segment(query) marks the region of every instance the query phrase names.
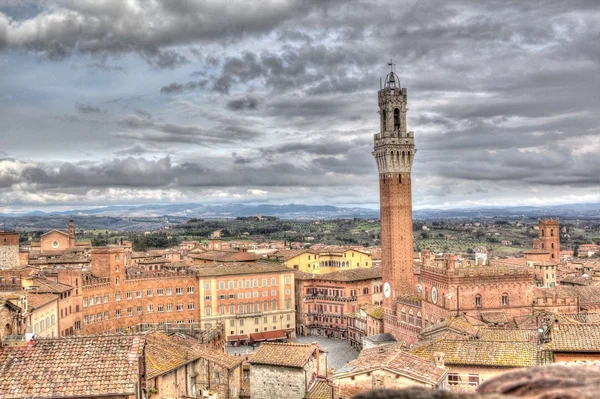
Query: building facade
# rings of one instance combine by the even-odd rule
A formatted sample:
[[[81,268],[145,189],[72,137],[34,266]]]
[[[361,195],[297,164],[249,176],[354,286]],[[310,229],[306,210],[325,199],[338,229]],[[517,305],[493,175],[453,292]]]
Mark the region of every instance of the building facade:
[[[317,335],[350,340],[356,337],[349,337],[349,330],[353,330],[353,335],[356,326],[354,320],[362,307],[374,304],[380,304],[382,300],[381,268],[377,267],[361,268],[324,274],[310,274],[296,271],[297,334],[305,336]]]

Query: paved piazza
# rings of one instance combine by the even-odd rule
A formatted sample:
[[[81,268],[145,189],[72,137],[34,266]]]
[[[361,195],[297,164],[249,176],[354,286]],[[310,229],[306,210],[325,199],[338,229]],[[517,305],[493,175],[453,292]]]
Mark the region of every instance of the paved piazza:
[[[309,344],[313,342],[318,342],[320,347],[325,349],[328,353],[327,360],[327,367],[338,369],[350,361],[358,357],[359,352],[352,348],[346,341],[314,336],[308,337],[300,337],[287,341],[296,343]],[[249,354],[254,352],[252,346],[245,346],[231,347],[229,346],[225,348],[228,354],[235,355],[242,355]]]

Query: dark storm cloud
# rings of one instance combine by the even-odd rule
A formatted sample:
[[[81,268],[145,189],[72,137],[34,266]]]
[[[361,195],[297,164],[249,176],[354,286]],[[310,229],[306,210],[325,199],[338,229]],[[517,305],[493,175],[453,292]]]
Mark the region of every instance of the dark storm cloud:
[[[143,142],[158,142],[167,143],[171,142],[196,144],[215,143],[231,143],[245,140],[254,139],[260,136],[260,133],[248,127],[236,126],[224,124],[213,128],[205,128],[195,125],[188,125],[158,121],[145,117],[141,117],[137,114],[123,117],[119,119],[118,124],[121,129],[113,135]]]
[[[257,110],[258,106],[261,101],[261,99],[251,95],[245,95],[245,96],[228,101],[226,105],[228,109],[234,111],[253,110]]]
[[[328,184],[340,188],[340,198],[353,191],[357,182],[376,184],[376,168],[371,156],[372,134],[378,132],[377,93],[380,77],[385,77],[388,59],[393,58],[403,86],[408,87],[408,129],[414,131],[418,152],[414,166],[418,203],[499,197],[511,189],[526,200],[529,188],[563,195],[597,193],[600,164],[600,123],[598,118],[600,77],[600,12],[595,1],[411,1],[398,6],[374,2],[168,2],[56,0],[19,12],[0,11],[0,50],[26,50],[56,60],[72,57],[74,66],[121,64],[138,86],[159,82],[149,89],[162,95],[158,101],[141,90],[105,103],[113,116],[110,152],[101,155],[160,157],[172,150],[174,157],[150,160],[127,158],[61,166],[60,178],[101,187],[176,188],[216,186],[232,190],[236,187],[318,187],[309,195],[320,195]],[[52,165],[29,165],[28,184],[60,187]],[[3,184],[15,185],[25,164],[11,164],[0,174]],[[82,114],[87,105],[91,115],[78,115],[78,124],[93,119],[95,105],[77,103],[76,109]],[[152,66],[144,71],[130,61],[130,54]],[[106,75],[108,83],[118,72],[107,68],[93,73]],[[127,167],[130,174],[121,179],[114,176]],[[138,107],[152,113],[130,111]],[[191,91],[195,96],[177,96]],[[156,173],[154,183],[147,176]],[[71,105],[80,97],[64,102]],[[376,188],[371,197],[376,203]]]
[[[57,0],[48,2],[46,9],[36,15],[25,16],[0,14],[0,48],[21,48],[42,53],[52,59],[64,58],[76,50],[81,53],[97,54],[136,51],[151,64],[163,68],[171,68],[187,61],[184,56],[172,50],[165,50],[166,47],[186,44],[192,41],[217,41],[238,40],[248,35],[263,35],[295,16],[305,14],[313,7],[305,1],[277,2],[254,2],[250,4],[244,1],[216,2],[175,2],[164,0],[150,3],[141,1],[123,2],[119,0],[110,0],[99,3],[94,0]]]
[[[175,82],[171,83],[168,85],[161,87],[160,92],[162,94],[177,94],[181,93],[185,91],[191,91],[203,88],[208,84],[208,80],[202,80],[200,81],[191,81],[184,84],[180,84]]]

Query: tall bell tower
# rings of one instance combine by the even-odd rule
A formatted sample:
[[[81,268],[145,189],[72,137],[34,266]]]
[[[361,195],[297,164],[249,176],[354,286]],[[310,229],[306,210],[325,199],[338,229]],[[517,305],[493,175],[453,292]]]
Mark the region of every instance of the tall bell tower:
[[[407,89],[401,88],[400,81],[391,64],[392,68],[378,94],[378,100],[380,119],[380,132],[374,135],[374,154],[379,172],[382,262],[382,275],[384,287],[384,325],[386,317],[392,318],[395,313],[396,297],[414,293],[414,285],[412,219],[411,174],[412,165],[416,150],[414,146],[414,133],[406,129]]]

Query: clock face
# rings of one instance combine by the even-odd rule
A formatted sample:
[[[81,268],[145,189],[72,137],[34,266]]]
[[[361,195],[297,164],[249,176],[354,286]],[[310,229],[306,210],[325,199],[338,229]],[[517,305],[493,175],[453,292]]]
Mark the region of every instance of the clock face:
[[[386,298],[389,298],[391,293],[391,288],[389,283],[387,281],[384,285],[384,294]]]
[[[436,287],[432,287],[431,294],[432,303],[437,304],[438,298],[438,294],[437,289]]]

